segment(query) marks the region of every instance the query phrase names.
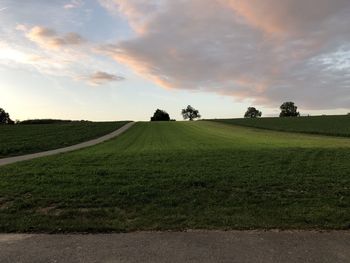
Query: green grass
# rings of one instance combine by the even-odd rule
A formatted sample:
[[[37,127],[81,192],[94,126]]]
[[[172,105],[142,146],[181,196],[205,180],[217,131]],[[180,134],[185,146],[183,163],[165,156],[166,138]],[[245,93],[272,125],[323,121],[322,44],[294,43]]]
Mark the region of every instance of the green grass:
[[[171,122],[167,123],[138,123],[121,136],[97,146],[74,152],[8,166],[0,167],[0,232],[122,232],[144,230],[226,229],[350,229],[350,139],[287,133],[239,127],[212,122]]]
[[[230,124],[251,127],[259,128],[282,131],[295,132],[326,135],[337,136],[341,136],[350,137],[350,115],[340,115],[336,116],[317,116],[309,117],[287,118],[271,118],[249,119],[218,119],[214,121]]]
[[[73,123],[51,124],[21,125],[0,125],[0,158],[1,158],[38,152],[55,149],[72,145],[102,136],[111,132],[126,124],[126,122],[71,122]]]

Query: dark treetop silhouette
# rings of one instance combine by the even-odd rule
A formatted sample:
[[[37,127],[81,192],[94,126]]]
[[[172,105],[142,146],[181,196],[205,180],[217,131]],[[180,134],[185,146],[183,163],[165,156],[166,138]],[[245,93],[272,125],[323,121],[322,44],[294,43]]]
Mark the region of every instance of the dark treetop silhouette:
[[[191,121],[195,120],[193,119],[201,118],[201,115],[200,115],[198,110],[194,109],[192,106],[188,105],[187,108],[182,110],[182,114],[184,119],[186,120],[189,119]]]
[[[258,110],[254,107],[249,107],[246,112],[244,116],[244,118],[257,118],[262,116],[262,112]]]
[[[157,109],[154,114],[152,118],[151,116],[151,121],[170,121],[170,117],[168,113],[162,110],[158,109]]]
[[[12,121],[8,113],[7,112],[6,113],[4,109],[0,108],[0,124],[14,124],[14,121]]]
[[[300,115],[300,114],[297,110],[297,108],[299,107],[295,106],[294,102],[284,102],[280,107],[281,110],[280,117],[299,117]]]

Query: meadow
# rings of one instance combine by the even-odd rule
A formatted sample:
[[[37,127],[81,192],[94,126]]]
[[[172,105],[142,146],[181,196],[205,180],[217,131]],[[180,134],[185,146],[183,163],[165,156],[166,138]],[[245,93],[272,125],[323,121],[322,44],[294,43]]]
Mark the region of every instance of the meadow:
[[[72,145],[102,136],[111,132],[126,124],[126,122],[71,122],[69,123],[47,124],[15,125],[0,125],[0,158],[20,155],[38,152],[55,149]]]
[[[0,232],[125,232],[143,230],[229,229],[350,229],[350,139],[344,138],[272,131],[242,127],[207,121],[195,122],[138,123],[119,137],[99,145],[74,152],[6,166],[0,168]]]
[[[336,116],[312,116],[308,117],[288,118],[267,118],[245,119],[218,119],[214,121],[230,124],[251,127],[273,130],[317,134],[336,136],[343,136],[350,137],[350,115],[340,115]]]

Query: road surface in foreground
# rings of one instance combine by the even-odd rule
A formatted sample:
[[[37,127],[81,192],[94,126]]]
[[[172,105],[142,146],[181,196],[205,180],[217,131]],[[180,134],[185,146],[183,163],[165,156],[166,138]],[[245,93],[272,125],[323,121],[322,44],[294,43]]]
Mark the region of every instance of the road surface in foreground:
[[[313,231],[289,231],[283,232],[267,231],[231,231],[227,232],[213,231],[196,231],[192,232],[143,232],[124,234],[70,235],[47,235],[35,234],[31,235],[15,234],[0,234],[0,262],[67,262],[190,262],[235,262],[239,263],[252,262],[267,263],[275,262],[292,263],[296,262],[321,263],[350,262],[350,231],[319,232]]]

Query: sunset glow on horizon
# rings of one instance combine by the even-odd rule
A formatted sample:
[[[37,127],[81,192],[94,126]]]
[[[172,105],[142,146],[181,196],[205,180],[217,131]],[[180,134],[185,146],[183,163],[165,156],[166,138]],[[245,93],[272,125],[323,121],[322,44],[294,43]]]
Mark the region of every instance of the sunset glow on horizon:
[[[350,0],[177,0],[35,0],[22,1],[0,0],[0,107],[6,109],[13,119],[51,118],[101,120],[148,120],[157,108],[165,110],[175,119],[181,120],[181,109],[189,104],[198,108],[203,118],[225,118],[242,117],[247,107],[254,106],[260,109],[265,117],[278,115],[280,105],[285,101],[294,101],[303,115],[338,114],[347,114],[350,110]]]

